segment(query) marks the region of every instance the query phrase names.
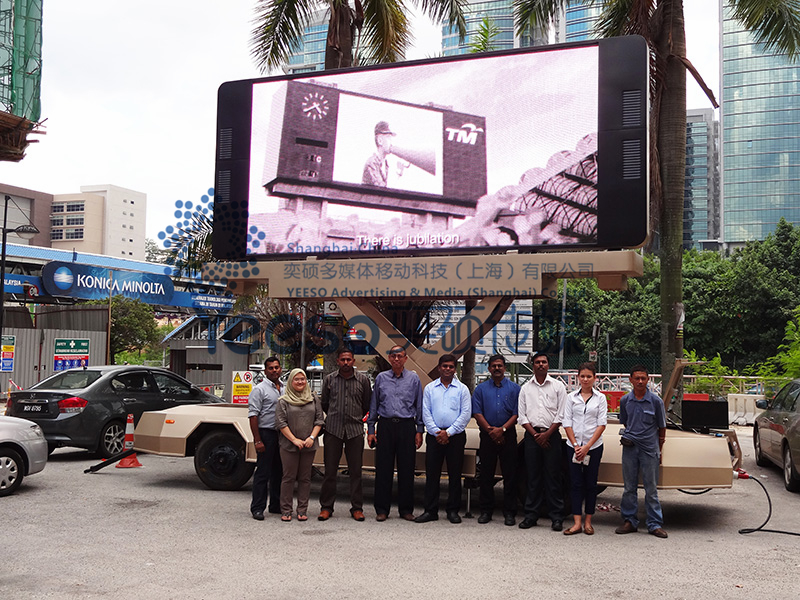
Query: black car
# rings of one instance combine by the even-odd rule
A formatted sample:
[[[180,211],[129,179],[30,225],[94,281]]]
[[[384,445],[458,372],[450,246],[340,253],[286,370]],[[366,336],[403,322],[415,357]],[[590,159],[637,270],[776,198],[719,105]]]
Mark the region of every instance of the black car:
[[[224,402],[220,398],[198,388],[183,378],[165,369],[132,365],[116,365],[79,368],[62,371],[23,391],[12,392],[9,397],[6,414],[27,419],[39,424],[44,433],[50,451],[62,446],[71,446],[88,449],[105,458],[123,451],[127,414],[133,414],[135,423],[144,411],[159,410],[186,404]]]

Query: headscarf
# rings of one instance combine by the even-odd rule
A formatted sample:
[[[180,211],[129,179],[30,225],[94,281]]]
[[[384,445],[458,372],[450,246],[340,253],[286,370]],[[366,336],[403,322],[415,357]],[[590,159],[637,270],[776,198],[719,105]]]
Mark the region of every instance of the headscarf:
[[[291,371],[285,388],[285,392],[281,397],[281,399],[286,401],[288,404],[296,406],[301,406],[313,401],[313,397],[308,382],[307,377],[303,369],[296,368]],[[299,393],[293,388],[292,384],[294,377],[298,374],[303,374],[306,378],[306,385],[303,391]]]

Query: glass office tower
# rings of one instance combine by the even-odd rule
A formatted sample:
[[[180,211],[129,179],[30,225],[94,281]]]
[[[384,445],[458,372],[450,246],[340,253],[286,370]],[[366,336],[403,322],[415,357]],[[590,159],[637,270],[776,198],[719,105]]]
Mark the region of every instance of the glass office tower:
[[[687,111],[687,136],[683,248],[711,249],[716,248],[719,235],[719,158],[718,152],[719,142],[719,123],[714,118],[714,109],[696,109]]]
[[[781,217],[800,225],[800,64],[793,64],[783,55],[766,51],[737,21],[732,19],[726,5],[723,10],[722,45],[722,94],[723,186],[722,238],[726,244],[736,246],[750,240],[761,240],[774,230]]]

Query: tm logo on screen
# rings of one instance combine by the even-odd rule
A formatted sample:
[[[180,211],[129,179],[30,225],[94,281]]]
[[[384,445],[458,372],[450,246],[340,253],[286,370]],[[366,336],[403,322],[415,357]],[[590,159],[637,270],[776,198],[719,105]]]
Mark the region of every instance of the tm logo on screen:
[[[462,125],[460,129],[450,127],[444,128],[448,134],[447,140],[459,142],[465,144],[476,145],[478,133],[483,133],[484,129],[471,123],[467,123]]]

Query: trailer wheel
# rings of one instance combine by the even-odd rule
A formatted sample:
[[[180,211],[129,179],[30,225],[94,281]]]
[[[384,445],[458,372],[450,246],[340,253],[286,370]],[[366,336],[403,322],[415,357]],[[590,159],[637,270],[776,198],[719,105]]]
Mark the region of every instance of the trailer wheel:
[[[210,432],[203,437],[197,446],[194,459],[196,473],[203,483],[211,489],[231,491],[240,489],[251,478],[256,464],[245,462],[245,442],[239,434],[232,431],[222,431],[218,430]]]

